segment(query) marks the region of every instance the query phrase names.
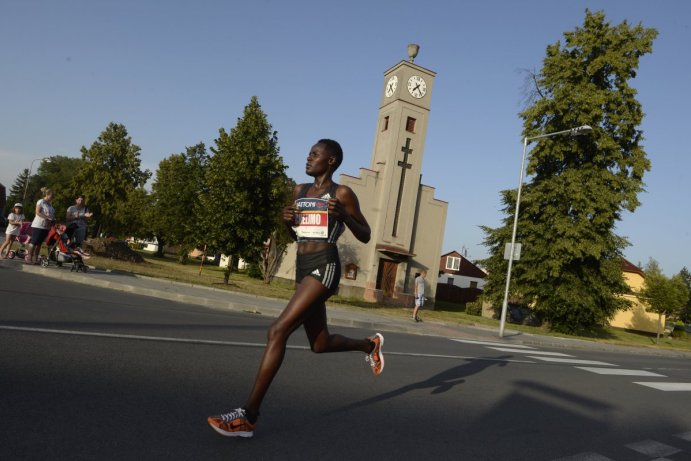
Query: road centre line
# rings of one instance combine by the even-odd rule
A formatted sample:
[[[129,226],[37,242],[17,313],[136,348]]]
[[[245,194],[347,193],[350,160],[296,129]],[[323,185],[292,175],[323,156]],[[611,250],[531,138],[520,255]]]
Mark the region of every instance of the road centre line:
[[[227,346],[265,348],[266,344],[262,343],[241,342],[197,339],[189,338],[180,338],[149,336],[95,332],[72,330],[49,329],[39,328],[19,327],[0,325],[0,330],[38,333],[96,337],[118,339],[151,341],[194,344]],[[479,357],[437,354],[412,353],[385,351],[385,355],[408,356],[413,357],[436,358],[501,362],[522,363],[535,363],[534,361],[497,358]],[[311,350],[306,346],[300,346],[288,345],[286,349],[301,350]]]

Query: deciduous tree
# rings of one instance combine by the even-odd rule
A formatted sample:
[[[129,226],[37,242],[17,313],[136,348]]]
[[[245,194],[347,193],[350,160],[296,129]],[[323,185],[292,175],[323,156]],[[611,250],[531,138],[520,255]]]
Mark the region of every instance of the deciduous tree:
[[[81,149],[83,164],[75,176],[74,181],[74,188],[85,195],[85,201],[94,213],[94,219],[98,224],[99,232],[116,235],[129,233],[122,220],[118,220],[117,215],[123,216],[127,211],[121,208],[126,207],[129,196],[136,189],[143,186],[152,174],[147,170],[140,170],[140,147],[133,144],[124,125],[111,122],[88,149],[84,145]]]
[[[556,330],[569,333],[583,332],[605,325],[618,310],[628,306],[620,295],[627,291],[622,272],[622,251],[629,244],[625,238],[614,233],[623,211],[633,212],[639,205],[638,194],[643,191],[643,175],[651,168],[642,144],[643,135],[640,126],[644,113],[629,80],[635,78],[641,56],[651,52],[656,30],[625,22],[615,25],[608,23],[603,12],[586,11],[584,25],[564,34],[564,41],[548,45],[542,69],[534,78],[536,101],[520,114],[524,122],[524,136],[530,137],[586,125],[594,127],[590,136],[557,136],[539,139],[532,147],[527,168],[529,180],[523,189],[518,224],[517,241],[522,242],[522,255],[512,271],[511,299],[532,307]],[[490,272],[485,290],[488,298],[496,302],[503,297],[507,263],[503,259],[504,245],[510,239],[517,194],[515,190],[501,192],[506,216],[503,226],[495,229],[483,227],[491,256],[484,262]]]
[[[201,196],[200,205],[204,218],[204,227],[210,247],[229,256],[241,257],[249,261],[258,261],[264,245],[275,227],[277,215],[284,206],[285,166],[279,152],[277,134],[272,128],[256,97],[252,97],[250,103],[245,107],[243,115],[229,133],[222,127],[211,151],[215,154],[210,159],[205,181],[206,189]],[[230,268],[226,273],[226,282],[230,274]]]

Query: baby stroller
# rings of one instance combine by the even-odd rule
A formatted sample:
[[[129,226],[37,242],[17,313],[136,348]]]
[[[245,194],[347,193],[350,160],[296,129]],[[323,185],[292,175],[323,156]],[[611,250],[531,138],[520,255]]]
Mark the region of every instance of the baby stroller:
[[[49,249],[48,257],[41,260],[41,267],[49,267],[51,260],[59,267],[66,263],[71,263],[70,271],[78,271],[87,272],[88,266],[84,264],[81,252],[77,247],[73,245],[66,233],[67,227],[63,224],[55,224],[51,229],[45,241]]]
[[[31,221],[22,222],[20,227],[20,231],[18,236],[16,236],[16,241],[20,242],[20,247],[16,250],[10,250],[7,255],[8,258],[13,259],[16,257],[23,259],[27,254],[26,244],[30,243],[31,237]]]

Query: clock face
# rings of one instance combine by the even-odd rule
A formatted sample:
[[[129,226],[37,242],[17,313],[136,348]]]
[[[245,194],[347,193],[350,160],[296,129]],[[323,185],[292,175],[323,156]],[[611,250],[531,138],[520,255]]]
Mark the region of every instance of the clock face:
[[[391,97],[395,92],[397,88],[398,81],[398,77],[394,75],[388,81],[386,85],[385,94],[386,97]]]
[[[426,84],[422,77],[414,75],[410,77],[408,81],[407,87],[409,92],[413,97],[418,98],[422,98],[426,93]]]

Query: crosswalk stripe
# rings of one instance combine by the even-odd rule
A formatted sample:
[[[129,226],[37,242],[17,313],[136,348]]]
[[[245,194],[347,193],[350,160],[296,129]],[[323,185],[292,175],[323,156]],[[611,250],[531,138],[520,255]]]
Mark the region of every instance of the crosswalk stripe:
[[[691,432],[685,432],[687,433],[677,434],[676,433],[675,437],[680,438],[687,441],[691,442]]]
[[[499,346],[497,347],[507,346],[507,344],[499,342],[493,342],[474,340],[465,340],[452,338],[448,338],[454,341],[462,343],[482,345],[493,346]],[[533,347],[522,345],[510,345],[514,348],[527,349],[534,349]]]
[[[644,370],[622,369],[605,368],[589,367],[574,367],[576,368],[598,374],[605,375],[637,376],[656,377],[665,377],[667,376]]]
[[[636,384],[649,387],[660,390],[665,391],[691,391],[691,383],[677,383],[655,382],[633,382]]]
[[[660,457],[673,455],[682,451],[681,449],[674,447],[652,440],[647,440],[624,445],[628,448],[648,456]]]
[[[534,354],[546,356],[553,356],[570,357],[574,357],[571,355],[557,352],[539,351],[533,350],[519,349],[511,347],[512,348],[498,347],[488,347],[491,349],[503,352],[524,353]]]
[[[617,365],[599,361],[586,360],[566,358],[545,357],[537,356],[528,356],[531,358],[548,362],[570,364],[590,365],[611,366],[617,366]]]

